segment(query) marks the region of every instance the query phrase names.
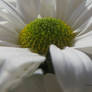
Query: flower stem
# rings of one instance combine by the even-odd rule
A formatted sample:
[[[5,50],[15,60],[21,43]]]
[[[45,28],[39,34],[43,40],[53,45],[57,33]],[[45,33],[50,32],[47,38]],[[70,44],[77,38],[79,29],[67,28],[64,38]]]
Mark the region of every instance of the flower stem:
[[[49,52],[48,50],[48,54],[47,54],[45,62],[41,64],[39,68],[41,68],[43,70],[44,74],[50,73],[55,74],[52,62],[51,57]]]

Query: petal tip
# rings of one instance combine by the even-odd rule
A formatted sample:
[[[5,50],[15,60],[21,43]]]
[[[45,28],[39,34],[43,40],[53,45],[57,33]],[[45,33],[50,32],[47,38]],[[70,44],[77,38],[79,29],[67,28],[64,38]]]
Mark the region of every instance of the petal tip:
[[[50,51],[53,51],[53,49],[58,48],[56,46],[52,44],[51,46],[50,44]]]
[[[46,57],[42,56],[41,60],[42,58],[42,61],[44,61],[46,60]]]

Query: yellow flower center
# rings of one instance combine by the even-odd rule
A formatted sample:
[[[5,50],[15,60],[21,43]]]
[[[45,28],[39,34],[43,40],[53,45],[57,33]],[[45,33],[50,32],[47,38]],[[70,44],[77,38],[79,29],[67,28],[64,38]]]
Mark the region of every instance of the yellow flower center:
[[[55,44],[58,47],[62,49],[63,48],[67,46],[71,46],[73,45],[73,41],[76,35],[73,31],[71,27],[66,24],[62,21],[61,20],[49,17],[47,18],[36,19],[29,24],[26,25],[24,29],[20,32],[19,37],[19,44],[24,48],[30,48],[31,50],[32,51],[36,53],[38,53],[42,55],[47,55],[48,49],[51,44]]]

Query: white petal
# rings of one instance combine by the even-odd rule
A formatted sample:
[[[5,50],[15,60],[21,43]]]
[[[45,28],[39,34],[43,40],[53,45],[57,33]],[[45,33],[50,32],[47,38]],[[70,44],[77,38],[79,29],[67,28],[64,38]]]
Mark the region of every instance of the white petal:
[[[18,33],[15,29],[11,27],[11,23],[10,25],[7,21],[0,21],[0,46],[4,46],[15,47],[20,47],[18,44]]]
[[[63,50],[61,50],[53,45],[52,45],[50,49],[52,59],[55,70],[58,80],[63,87],[65,92],[90,92],[92,91],[92,60],[85,54],[79,51],[72,48],[68,48],[68,47]],[[90,86],[90,87],[88,86],[89,84]],[[90,90],[91,87],[91,91]]]
[[[4,20],[5,21],[9,22],[10,23],[12,28],[16,28],[14,29],[17,30],[19,32],[20,32],[21,28],[22,30],[25,25],[24,21],[22,20],[21,16],[18,12],[11,4],[6,2],[7,1],[1,0],[0,1],[0,18],[1,16]]]
[[[20,45],[15,44],[11,42],[4,41],[0,40],[0,46],[11,47],[20,47]]]
[[[76,8],[80,5],[82,1],[85,1],[83,0],[56,0],[56,8],[57,14],[57,18],[60,18],[66,21],[67,21],[67,20],[71,15]]]
[[[4,21],[8,21],[6,22],[12,27],[9,27],[15,29],[15,31],[19,32],[24,28],[25,24],[24,23],[20,23],[18,19],[17,21],[17,18],[16,18],[7,12],[3,11],[0,10],[0,16]]]
[[[42,69],[38,69],[33,73],[36,74],[43,74],[43,70]]]
[[[12,46],[16,47],[18,42],[18,36],[19,32],[23,29],[25,25],[23,21],[18,14],[17,10],[10,5],[12,4],[5,2],[7,1],[1,0],[0,1],[0,18],[2,18],[2,21],[0,21],[0,46]]]
[[[75,48],[79,49],[87,53],[92,55],[92,31],[89,32],[81,36],[78,36],[76,39],[76,41],[74,47]]]
[[[49,17],[47,16],[55,17],[56,15],[56,4],[55,0],[40,0],[41,3],[40,8],[40,15],[43,17]]]
[[[18,48],[4,47],[0,47],[0,62],[4,62],[2,63],[0,63],[1,64],[0,67],[0,92],[6,92],[7,88],[10,87],[12,87],[10,86],[15,84],[13,83],[18,83],[20,82],[22,78],[26,77],[31,74],[37,69],[41,62],[42,63],[45,59],[45,57],[39,55],[31,52],[30,53],[29,49],[25,48]]]
[[[64,13],[65,15],[65,10],[64,12],[66,5],[66,0],[56,0],[56,17],[61,19],[64,20],[64,15],[65,17]]]
[[[17,7],[24,18],[25,22],[28,23],[38,16],[40,9],[40,0],[17,0]]]
[[[92,13],[92,0],[84,0],[84,1],[74,12],[69,19],[69,22],[68,23],[75,29],[79,27],[91,17]]]
[[[4,0],[10,3],[14,6],[16,7],[16,0]]]
[[[17,31],[13,29],[9,24],[10,23],[5,22],[4,24],[4,22],[0,22],[0,40],[3,41],[9,42],[15,44],[17,44],[18,40],[18,32],[15,32]]]
[[[90,18],[78,28],[74,31],[79,33],[78,34],[77,36],[80,36],[92,30],[92,17]]]

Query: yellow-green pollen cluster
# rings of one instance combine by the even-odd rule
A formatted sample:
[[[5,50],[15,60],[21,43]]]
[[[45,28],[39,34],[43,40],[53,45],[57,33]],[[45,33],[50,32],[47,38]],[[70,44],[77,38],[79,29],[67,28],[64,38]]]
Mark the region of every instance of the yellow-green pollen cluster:
[[[36,53],[43,54],[41,55],[46,55],[48,51],[48,49],[51,44],[55,44],[58,47],[62,49],[63,48],[67,46],[71,46],[73,45],[73,41],[76,35],[71,28],[71,27],[66,24],[62,21],[61,20],[49,17],[48,18],[44,18],[36,19],[29,24],[25,26],[25,28],[20,32],[19,37],[19,44],[24,48],[30,48],[31,50],[32,51]]]

